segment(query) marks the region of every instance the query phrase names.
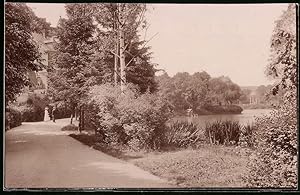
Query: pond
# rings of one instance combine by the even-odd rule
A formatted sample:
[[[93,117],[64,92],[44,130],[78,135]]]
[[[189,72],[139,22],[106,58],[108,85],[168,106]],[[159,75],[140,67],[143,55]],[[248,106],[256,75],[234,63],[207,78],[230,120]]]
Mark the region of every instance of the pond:
[[[246,109],[240,114],[225,114],[207,115],[203,115],[195,117],[176,117],[171,120],[176,121],[176,120],[183,121],[187,121],[192,122],[202,127],[206,124],[204,123],[209,123],[220,120],[229,120],[238,121],[242,124],[246,125],[247,124],[251,124],[255,121],[255,117],[259,117],[264,115],[268,115],[271,111],[271,109]]]

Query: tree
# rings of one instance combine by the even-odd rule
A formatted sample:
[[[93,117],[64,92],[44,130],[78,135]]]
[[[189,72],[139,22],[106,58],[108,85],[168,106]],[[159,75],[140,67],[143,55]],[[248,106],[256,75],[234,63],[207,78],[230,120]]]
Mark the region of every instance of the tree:
[[[225,104],[231,104],[236,101],[239,100],[240,96],[242,95],[240,87],[236,84],[231,81],[229,77],[226,77],[222,76],[217,78],[213,78],[210,80],[209,89],[209,95],[212,101],[212,103],[216,103],[220,105]]]
[[[49,96],[51,96],[54,101],[62,101],[70,105],[74,114],[76,107],[80,105],[80,102],[86,94],[90,86],[95,85],[99,81],[97,77],[99,74],[98,68],[93,67],[91,62],[94,57],[94,51],[93,46],[94,44],[93,35],[95,31],[95,26],[93,23],[92,10],[88,4],[69,4],[65,6],[68,19],[60,19],[59,24],[57,29],[58,33],[57,33],[59,41],[56,47],[58,54],[55,61],[55,69],[49,73]],[[71,124],[72,122],[72,116],[71,118]]]
[[[127,82],[131,82],[138,85],[143,93],[148,89],[153,92],[155,88],[154,76],[155,70],[154,65],[149,62],[150,58],[149,47],[146,47],[147,41],[140,41],[137,33],[139,29],[144,27],[146,22],[144,16],[146,9],[146,4],[131,4],[112,3],[108,4],[95,4],[94,7],[96,20],[101,27],[97,29],[99,34],[98,41],[99,45],[102,51],[113,55],[108,57],[114,61],[113,72],[114,70],[114,80],[116,85],[119,76],[122,92]]]
[[[249,89],[243,89],[241,92],[240,100],[242,104],[249,104],[250,102],[250,98],[251,90]]]
[[[271,40],[271,49],[270,62],[266,70],[266,74],[271,77],[275,79],[279,79],[279,82],[274,86],[273,91],[273,95],[277,94],[280,87],[294,90],[297,86],[297,73],[296,50],[297,46],[296,41],[296,9],[294,4],[290,4],[285,12],[281,15],[280,19],[276,21],[276,25]]]
[[[152,93],[153,92],[157,90],[157,84],[155,81],[155,72],[157,71],[155,68],[155,64],[151,63],[151,52],[149,52],[150,48],[151,47],[142,47],[145,43],[145,41],[139,41],[137,36],[135,39],[131,40],[129,45],[128,48],[128,52],[126,52],[125,61],[127,65],[126,70],[126,78],[127,82],[132,83],[138,86],[141,93],[144,93],[148,91]]]
[[[210,76],[205,72],[197,72],[192,75],[186,72],[178,73],[171,78],[166,74],[160,75],[162,76],[157,77],[158,85],[159,92],[162,97],[166,98],[173,109],[177,112],[182,113],[186,111],[186,109],[192,109],[197,112],[203,106],[208,103],[208,92]]]
[[[30,84],[28,76],[28,71],[38,71],[41,67],[41,60],[37,45],[35,43],[32,38],[32,32],[39,30],[35,24],[37,23],[38,19],[30,8],[23,3],[6,3],[5,6],[5,93],[6,105],[10,102],[14,101],[16,97],[21,91],[25,86],[29,86]]]
[[[257,132],[255,132],[257,141],[255,147],[256,151],[253,152],[253,157],[249,164],[250,172],[248,179],[249,186],[260,187],[268,187],[297,188],[297,177],[298,173],[297,164],[298,143],[297,136],[297,99],[296,95],[297,83],[296,45],[296,10],[294,4],[290,4],[287,9],[276,23],[271,43],[271,61],[267,68],[267,75],[270,75],[279,80],[273,89],[273,94],[278,94],[280,87],[284,89],[283,103],[268,116],[259,118],[256,123]]]

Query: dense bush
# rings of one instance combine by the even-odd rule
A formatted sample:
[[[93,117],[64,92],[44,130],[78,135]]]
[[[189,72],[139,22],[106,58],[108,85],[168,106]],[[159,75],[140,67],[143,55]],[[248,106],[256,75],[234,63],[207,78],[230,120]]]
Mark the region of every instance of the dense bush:
[[[255,135],[254,131],[255,129],[253,124],[246,124],[248,125],[243,125],[241,129],[241,133],[239,141],[239,145],[243,147],[248,147],[252,148],[254,146],[255,140]]]
[[[69,105],[68,106],[65,102],[61,101],[59,102],[53,103],[49,105],[49,107],[48,112],[51,119],[52,119],[52,111],[54,107],[55,105],[56,107],[55,118],[58,119],[67,118],[71,117],[72,111]]]
[[[229,144],[233,142],[233,143],[237,144],[239,140],[241,133],[242,126],[240,125],[238,121],[216,121],[214,122],[205,124],[205,134],[210,144]]]
[[[251,155],[251,160],[248,166],[250,170],[250,173],[247,179],[249,187],[297,187],[297,109],[296,96],[292,96],[292,98],[287,98],[287,99],[280,109],[273,111],[270,116],[261,117],[257,119],[255,129],[256,127],[255,135],[256,133],[255,152]]]
[[[70,125],[67,125],[61,128],[62,131],[74,131],[78,130],[78,126],[77,126],[73,124],[68,124]]]
[[[21,110],[22,116],[22,121],[26,122],[30,122],[43,121],[44,117],[44,111],[46,106],[49,102],[49,100],[48,98],[44,96],[40,96],[36,94],[30,94],[28,97],[27,101],[18,105],[19,109]]]
[[[203,141],[203,138],[201,129],[196,125],[192,123],[190,123],[186,121],[177,121],[172,123],[171,123],[169,127],[166,130],[166,135],[165,133],[166,141],[165,146],[170,147],[183,148],[190,147],[194,147],[198,145],[198,142]]]
[[[105,83],[105,85],[97,86],[90,91],[90,95],[87,101],[87,112],[85,116],[86,124],[94,125],[92,126],[98,132],[103,135],[104,139],[107,143],[116,143],[128,146],[132,149],[157,149],[162,146],[164,137],[164,132],[166,128],[165,124],[169,117],[169,110],[164,100],[155,94],[144,93],[146,94],[139,94],[135,87],[129,85],[122,94],[119,88]]]
[[[21,125],[22,121],[21,116],[21,112],[15,108],[10,107],[6,109],[5,114],[5,130],[9,130],[10,129]]]
[[[44,117],[44,110],[43,108],[32,105],[22,105],[24,106],[20,106],[21,111],[22,115],[22,121],[25,122],[30,122],[43,121]]]

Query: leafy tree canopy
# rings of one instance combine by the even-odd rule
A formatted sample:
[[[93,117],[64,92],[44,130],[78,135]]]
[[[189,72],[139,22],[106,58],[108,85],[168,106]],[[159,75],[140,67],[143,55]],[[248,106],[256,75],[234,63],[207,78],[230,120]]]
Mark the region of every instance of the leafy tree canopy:
[[[296,41],[296,9],[294,4],[290,4],[287,9],[276,22],[275,29],[274,27],[274,32],[271,39],[271,49],[270,62],[266,70],[266,74],[270,76],[278,81],[273,89],[273,94],[277,94],[280,87],[285,88],[291,89],[295,89],[297,85],[297,73],[296,50],[297,46]]]
[[[22,3],[6,3],[5,6],[5,93],[6,103],[14,101],[16,97],[21,91],[24,87],[30,85],[28,74],[30,71],[34,71],[38,70],[42,68],[40,56],[37,45],[33,40],[32,35],[33,32],[40,32],[42,28],[47,27],[51,27],[49,23],[42,19],[37,17],[33,12],[26,4]]]

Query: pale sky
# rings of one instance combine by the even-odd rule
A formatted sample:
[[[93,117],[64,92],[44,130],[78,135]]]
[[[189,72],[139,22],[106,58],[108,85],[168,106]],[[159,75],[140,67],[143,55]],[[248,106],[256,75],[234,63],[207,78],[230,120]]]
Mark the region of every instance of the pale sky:
[[[158,33],[148,44],[152,47],[153,57],[152,62],[159,64],[158,68],[165,69],[168,74],[172,76],[178,72],[187,72],[191,73],[205,71],[213,77],[224,75],[230,77],[232,81],[242,86],[263,85],[273,83],[265,77],[264,71],[268,61],[269,54],[270,40],[274,26],[274,21],[278,19],[282,12],[287,8],[287,4],[255,4],[234,5],[184,4],[152,4],[147,14],[147,20],[150,25],[147,32],[147,39]],[[33,9],[37,16],[45,18],[55,27],[60,16],[66,17],[64,8],[64,4],[30,3],[29,6]]]

